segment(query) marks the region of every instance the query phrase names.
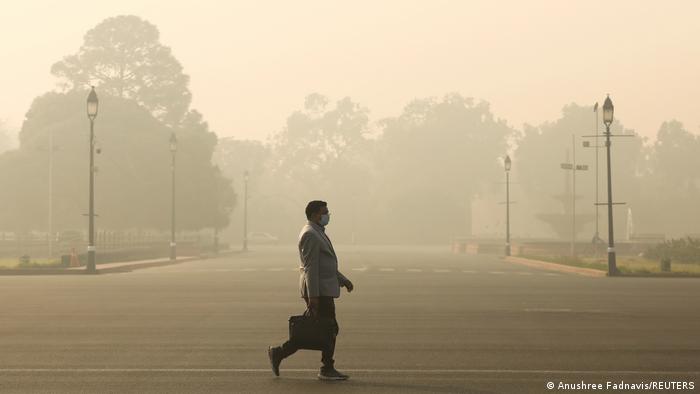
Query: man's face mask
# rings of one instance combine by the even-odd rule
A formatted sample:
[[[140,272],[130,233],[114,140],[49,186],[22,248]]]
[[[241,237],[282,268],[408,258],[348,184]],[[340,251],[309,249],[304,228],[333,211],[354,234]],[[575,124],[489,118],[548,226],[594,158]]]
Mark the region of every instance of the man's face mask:
[[[322,216],[321,214],[320,224],[321,226],[325,226],[329,224],[330,219],[330,215],[328,214],[323,214]]]

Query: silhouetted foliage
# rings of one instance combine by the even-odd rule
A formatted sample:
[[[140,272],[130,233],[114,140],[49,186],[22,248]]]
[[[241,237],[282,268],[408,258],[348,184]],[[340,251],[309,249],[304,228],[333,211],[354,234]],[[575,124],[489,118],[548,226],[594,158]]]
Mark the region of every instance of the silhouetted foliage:
[[[183,73],[182,67],[172,54],[170,49],[160,43],[158,29],[150,23],[136,16],[129,15],[107,18],[85,34],[84,42],[76,54],[68,56],[53,65],[50,72],[61,79],[61,84],[65,89],[81,91],[90,85],[98,86],[101,93],[127,99],[131,99],[150,110],[152,114],[169,125],[178,125],[185,117],[191,101],[191,94],[187,86],[190,78]]]
[[[672,121],[662,124],[654,144],[647,150],[648,161],[643,180],[644,184],[641,195],[643,199],[645,208],[637,222],[647,223],[648,228],[652,229],[657,233],[663,233],[675,235],[700,233],[697,226],[700,219],[700,206],[697,202],[700,198],[700,174],[697,169],[700,168],[700,138],[686,130],[680,122]]]
[[[151,115],[148,110],[131,100],[100,94],[100,112],[95,125],[96,143],[101,153],[96,155],[96,197],[97,227],[104,229],[151,228],[167,229],[170,225],[171,171],[170,135],[175,130],[179,141],[176,159],[178,229],[196,229],[215,226],[223,227],[227,223],[228,213],[235,201],[230,184],[210,162],[216,138],[194,113],[177,129],[167,127]],[[28,112],[20,134],[20,149],[0,155],[0,184],[7,192],[0,195],[1,205],[14,208],[2,212],[2,228],[9,230],[46,229],[48,213],[48,166],[49,132],[53,132],[53,197],[55,229],[84,228],[86,220],[89,166],[89,122],[85,114],[86,91],[74,91],[70,93],[49,93],[36,99]]]
[[[663,243],[648,248],[645,254],[646,257],[654,259],[671,259],[672,261],[688,263],[700,263],[700,239],[696,239],[689,237],[669,240]]]
[[[448,242],[451,236],[471,234],[471,201],[477,193],[486,192],[491,184],[502,177],[501,158],[507,153],[506,140],[514,131],[502,120],[495,118],[491,112],[488,103],[475,101],[457,94],[450,94],[440,99],[427,99],[417,100],[406,106],[401,116],[383,121],[384,132],[378,141],[376,161],[378,168],[378,182],[373,215],[387,215],[377,222],[386,223],[385,232],[399,239]]]
[[[559,164],[573,161],[572,135],[575,135],[576,163],[588,165],[588,171],[577,171],[577,234],[587,230],[591,234],[585,238],[591,240],[594,233],[595,199],[596,144],[600,147],[598,152],[599,194],[598,202],[607,202],[606,157],[603,138],[583,138],[584,135],[596,135],[596,117],[592,106],[582,106],[571,104],[563,108],[561,118],[553,122],[548,122],[536,127],[525,124],[523,135],[518,139],[513,168],[523,193],[518,198],[519,202],[518,209],[527,206],[534,219],[523,223],[536,233],[543,233],[546,228],[542,225],[547,223],[551,232],[567,240],[571,238],[572,188],[571,171],[563,171]],[[624,138],[614,138],[611,145],[613,192],[615,202],[624,201],[636,212],[640,207],[638,200],[639,176],[644,160],[642,147],[643,139],[628,137]],[[601,206],[599,220],[599,234],[603,239],[607,233],[607,214],[605,206]],[[618,232],[625,227],[626,209],[615,208],[615,220]],[[616,119],[610,128],[613,134],[633,134],[633,130],[628,130]],[[598,133],[603,134],[602,112],[599,116]],[[590,141],[591,148],[582,148],[583,140]]]

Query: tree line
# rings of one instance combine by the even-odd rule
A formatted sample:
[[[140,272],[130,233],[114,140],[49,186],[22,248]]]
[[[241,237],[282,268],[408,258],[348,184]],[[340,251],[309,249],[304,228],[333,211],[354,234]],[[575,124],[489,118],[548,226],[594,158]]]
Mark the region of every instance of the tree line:
[[[573,157],[572,134],[578,161],[589,165],[589,171],[577,175],[578,233],[583,240],[594,232],[594,150],[581,147],[582,136],[594,134],[596,127],[593,105],[566,104],[558,120],[516,128],[492,113],[488,103],[455,93],[413,100],[396,116],[371,123],[369,109],[347,97],[334,101],[318,93],[307,95],[299,109],[288,116],[285,124],[264,142],[217,137],[199,112],[192,108],[187,76],[169,49],[160,43],[157,27],[135,16],[108,18],[87,33],[80,50],[55,63],[51,71],[60,80],[60,89],[35,98],[19,133],[19,148],[0,154],[1,222],[4,231],[25,231],[47,228],[49,169],[48,156],[52,156],[52,199],[55,228],[84,228],[87,199],[87,174],[88,133],[85,103],[88,83],[98,85],[101,111],[97,119],[97,199],[98,227],[112,229],[148,228],[165,229],[169,227],[170,175],[169,136],[177,134],[177,205],[179,229],[229,228],[229,237],[240,237],[243,173],[249,171],[249,230],[269,232],[289,241],[295,238],[306,201],[321,198],[331,203],[333,236],[341,242],[414,243],[445,242],[455,236],[501,236],[505,226],[503,157],[508,153],[512,159],[513,234],[517,237],[568,237],[572,181],[559,165]],[[663,123],[653,144],[637,136],[613,141],[613,172],[614,198],[628,204],[616,210],[616,230],[621,231],[634,220],[635,233],[697,234],[699,176],[700,139],[675,120]],[[605,163],[602,149],[599,164],[601,201],[605,195]],[[611,127],[614,134],[635,135],[617,119]],[[604,209],[599,232],[606,235]]]
[[[581,242],[590,241],[594,232],[595,206],[595,138],[582,138],[596,133],[596,118],[593,105],[565,105],[559,119],[536,126],[528,125],[518,130],[493,114],[487,103],[452,93],[440,98],[417,99],[407,105],[400,115],[379,121],[379,133],[371,131],[368,109],[346,97],[334,102],[319,94],[308,95],[302,108],[289,116],[285,126],[266,142],[231,139],[222,140],[217,147],[216,160],[226,175],[237,181],[245,169],[252,170],[250,209],[259,229],[294,237],[295,229],[303,218],[299,207],[310,198],[327,198],[339,220],[333,224],[334,235],[346,242],[446,242],[454,236],[501,237],[505,231],[505,182],[503,159],[507,153],[513,159],[511,196],[516,202],[511,209],[513,233],[516,237],[571,239],[572,177],[559,165],[572,161],[575,148],[578,163],[588,165],[588,171],[577,173],[577,237]],[[632,138],[614,138],[612,148],[612,172],[614,201],[627,203],[615,209],[616,232],[622,241],[630,230],[633,236],[672,236],[697,234],[700,208],[694,201],[699,197],[700,176],[695,172],[700,156],[700,139],[675,120],[663,123],[653,144],[615,120],[610,132]],[[605,147],[599,149],[599,201],[606,201]],[[604,239],[607,234],[607,212],[602,206],[599,218],[599,234]],[[598,132],[605,130],[600,115]],[[590,141],[590,148],[584,148],[582,141]],[[601,138],[597,142],[601,147],[605,140]]]

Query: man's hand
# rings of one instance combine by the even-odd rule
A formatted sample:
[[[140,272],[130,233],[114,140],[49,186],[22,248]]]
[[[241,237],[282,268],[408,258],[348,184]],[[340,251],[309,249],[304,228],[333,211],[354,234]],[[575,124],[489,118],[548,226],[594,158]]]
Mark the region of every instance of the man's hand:
[[[346,288],[348,292],[349,293],[353,291],[354,287],[351,281],[350,280],[346,280],[344,284],[343,284]]]
[[[313,317],[318,315],[319,300],[319,297],[309,297],[307,306]]]

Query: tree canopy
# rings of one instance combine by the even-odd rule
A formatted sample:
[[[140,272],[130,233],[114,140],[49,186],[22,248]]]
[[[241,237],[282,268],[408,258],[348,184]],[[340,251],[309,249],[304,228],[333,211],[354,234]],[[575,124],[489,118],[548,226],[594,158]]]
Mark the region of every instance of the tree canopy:
[[[377,185],[377,195],[382,201],[375,208],[387,210],[388,233],[390,227],[397,238],[446,242],[453,236],[470,234],[472,223],[471,202],[476,195],[491,190],[489,186],[501,179],[501,158],[507,153],[507,140],[514,131],[502,120],[495,117],[490,111],[489,104],[453,93],[440,98],[426,98],[411,102],[398,117],[387,119],[383,122],[383,134],[378,141],[377,162],[381,173]]]
[[[584,135],[596,135],[596,115],[592,107],[571,104],[564,107],[560,119],[537,126],[525,125],[523,133],[518,140],[513,168],[522,191],[519,201],[524,205],[531,207],[530,218],[523,223],[529,227],[528,232],[540,234],[551,233],[565,239],[571,238],[572,190],[572,181],[571,171],[562,170],[560,166],[564,162],[573,163],[574,148],[577,164],[588,166],[588,171],[577,171],[577,233],[586,232],[586,239],[591,240],[594,233],[595,208],[596,142],[599,147],[598,167],[599,201],[607,201],[605,148],[603,138],[583,138]],[[614,138],[612,143],[613,197],[616,201],[624,201],[633,208],[638,205],[635,200],[639,183],[638,170],[643,164],[642,140],[638,138]],[[600,207],[599,235],[603,236],[607,232],[606,207]],[[616,119],[611,128],[613,134],[635,135],[633,131],[627,129]],[[615,223],[624,223],[626,209],[617,207],[615,211]],[[601,114],[598,118],[598,133],[602,134],[605,130]],[[584,148],[581,143],[585,140],[590,142],[591,148]],[[575,146],[572,146],[572,136],[575,136]]]
[[[195,229],[226,225],[229,212],[235,202],[231,185],[210,162],[217,138],[193,112],[180,128],[170,128],[152,116],[150,112],[132,100],[100,94],[100,112],[95,127],[96,143],[101,153],[96,155],[96,203],[99,228],[115,230],[134,228],[167,229],[170,222],[171,155],[169,141],[171,133],[175,132],[179,141],[176,159],[178,229]],[[0,183],[5,191],[0,197],[2,205],[16,208],[3,211],[0,222],[5,230],[45,229],[48,213],[49,133],[53,133],[53,200],[56,229],[83,228],[87,207],[89,127],[84,111],[86,92],[74,91],[67,93],[48,93],[36,99],[27,113],[20,135],[20,148],[0,155]]]
[[[51,66],[51,72],[60,79],[60,86],[67,90],[82,90],[91,85],[99,86],[101,94],[133,100],[148,109],[155,117],[169,125],[177,125],[184,120],[191,102],[191,94],[188,88],[189,77],[183,73],[183,68],[173,55],[170,48],[160,43],[158,29],[152,24],[134,15],[124,15],[106,19],[86,33],[83,44],[77,53],[65,57]]]

